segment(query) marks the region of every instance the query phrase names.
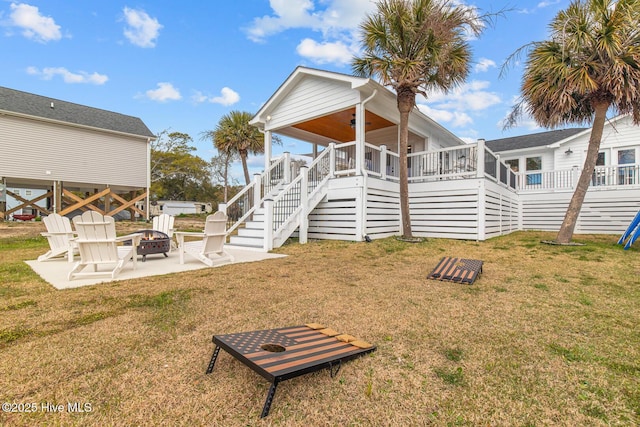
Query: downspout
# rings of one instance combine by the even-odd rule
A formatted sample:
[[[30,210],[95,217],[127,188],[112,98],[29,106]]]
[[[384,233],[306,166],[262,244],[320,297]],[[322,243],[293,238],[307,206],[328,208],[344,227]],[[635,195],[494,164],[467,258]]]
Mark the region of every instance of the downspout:
[[[364,163],[365,142],[365,104],[376,96],[378,90],[374,89],[373,93],[360,103],[360,113],[358,119],[358,126],[360,141],[357,141],[356,150],[356,175],[362,174],[363,178],[362,183],[360,187],[358,208],[356,208],[357,213],[356,224],[356,237],[357,241],[363,241],[367,235],[367,225],[366,221],[367,213],[367,208],[366,204],[368,188],[367,178],[368,176]]]

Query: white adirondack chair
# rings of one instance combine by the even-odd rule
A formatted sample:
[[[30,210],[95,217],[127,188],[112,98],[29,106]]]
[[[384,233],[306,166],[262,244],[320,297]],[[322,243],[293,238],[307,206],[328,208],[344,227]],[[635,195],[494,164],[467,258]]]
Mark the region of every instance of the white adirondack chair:
[[[93,211],[87,211],[81,215],[74,217],[73,222],[79,237],[75,240],[79,250],[80,261],[75,264],[68,276],[69,280],[85,277],[106,276],[113,278],[119,273],[127,262],[131,259],[134,269],[136,268],[137,254],[137,249],[143,234],[133,234],[117,237],[114,218],[110,216],[105,216]],[[126,241],[131,241],[130,245],[123,246],[117,244]],[[107,266],[106,270],[99,271],[98,266]],[[84,271],[86,267],[91,267],[89,271]]]
[[[176,231],[175,234],[178,241],[178,246],[180,258],[180,263],[184,265],[184,257],[185,253],[196,258],[200,261],[211,267],[214,265],[214,261],[225,260],[233,261],[233,257],[223,250],[226,238],[226,228],[227,216],[223,211],[219,211],[214,214],[207,216],[204,231],[202,232],[186,232]],[[192,241],[185,241],[185,237],[200,237],[203,239]]]
[[[175,249],[176,245],[173,238],[174,230],[174,216],[167,214],[163,214],[154,217],[152,221],[152,229],[159,231],[165,234],[169,237],[170,241],[170,250]]]
[[[54,213],[44,217],[42,221],[45,224],[47,231],[40,234],[47,238],[50,248],[46,253],[38,257],[38,261],[44,261],[64,255],[67,255],[69,262],[73,262],[74,252],[77,252],[77,247],[74,241],[76,234],[72,229],[70,220],[66,217]]]

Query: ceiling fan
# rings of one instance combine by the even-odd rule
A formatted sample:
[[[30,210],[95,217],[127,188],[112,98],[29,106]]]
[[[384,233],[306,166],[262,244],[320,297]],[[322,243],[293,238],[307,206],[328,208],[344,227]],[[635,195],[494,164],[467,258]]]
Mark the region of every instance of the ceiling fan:
[[[350,126],[351,128],[355,128],[356,124],[356,114],[352,114],[352,119],[350,121]],[[371,125],[371,122],[365,122],[365,126]]]

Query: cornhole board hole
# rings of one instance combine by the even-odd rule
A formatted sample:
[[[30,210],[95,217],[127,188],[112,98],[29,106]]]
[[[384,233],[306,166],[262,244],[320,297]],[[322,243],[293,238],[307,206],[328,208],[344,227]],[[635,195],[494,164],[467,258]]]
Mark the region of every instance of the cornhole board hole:
[[[482,271],[483,261],[479,260],[450,257],[443,257],[433,271],[428,275],[428,279],[431,279],[456,282],[470,285],[474,283],[477,278]]]
[[[206,373],[211,373],[221,348],[239,361],[253,370],[271,383],[262,411],[261,418],[267,417],[278,384],[282,381],[313,372],[328,368],[333,378],[341,367],[341,363],[374,351],[377,347],[346,334],[342,334],[318,324],[308,324],[306,325],[213,336],[214,351]]]

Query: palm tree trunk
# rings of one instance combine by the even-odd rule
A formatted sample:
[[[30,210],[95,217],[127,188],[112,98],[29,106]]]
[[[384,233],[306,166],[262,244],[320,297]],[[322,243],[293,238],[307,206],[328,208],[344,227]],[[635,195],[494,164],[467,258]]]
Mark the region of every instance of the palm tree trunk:
[[[242,163],[244,175],[246,183],[246,185],[249,185],[250,181],[250,179],[247,162],[248,152],[245,150],[240,150],[240,155]]]
[[[606,114],[610,104],[609,102],[601,101],[593,104],[595,115],[590,136],[588,148],[584,165],[574,193],[567,209],[563,222],[556,238],[556,242],[562,244],[570,244],[585,196],[590,184],[597,160],[605,122],[606,120]]]
[[[397,104],[400,115],[399,174],[400,198],[400,204],[403,238],[412,239],[412,232],[409,206],[408,177],[408,169],[407,158],[409,130],[408,125],[410,112],[415,107],[415,94],[411,88],[405,88],[399,87],[397,95]]]

